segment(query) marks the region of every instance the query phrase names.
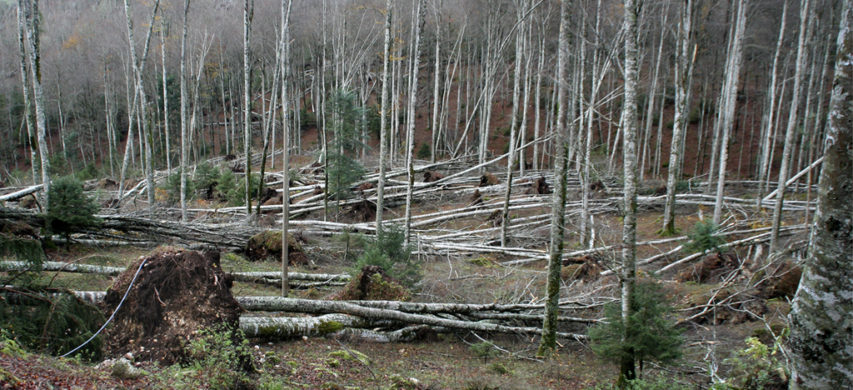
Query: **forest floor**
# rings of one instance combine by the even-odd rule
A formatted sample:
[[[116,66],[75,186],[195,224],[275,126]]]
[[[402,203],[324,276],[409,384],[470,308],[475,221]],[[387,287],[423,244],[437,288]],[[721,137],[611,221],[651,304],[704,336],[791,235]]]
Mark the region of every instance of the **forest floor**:
[[[619,367],[596,358],[586,341],[561,340],[556,355],[544,361],[535,357],[539,337],[457,331],[431,333],[415,341],[385,343],[309,337],[273,342],[256,338],[248,343],[257,370],[250,375],[252,383],[261,388],[312,388],[556,389],[610,388]],[[752,272],[733,275],[739,270],[720,266],[718,274],[701,281],[687,280],[711,254],[652,277],[661,266],[685,256],[677,253],[641,267],[640,278],[655,279],[675,304],[674,316],[685,336],[683,357],[670,366],[646,365],[645,375],[697,388],[708,387],[710,375],[737,369],[733,360],[746,346],[743,340],[753,335],[772,346],[768,330],[778,331],[783,326],[789,305],[785,295],[769,298],[753,280],[769,272],[753,260],[758,245],[736,247],[727,253]],[[463,251],[432,254],[422,250],[417,255],[424,274],[412,297],[413,302],[499,303],[541,302],[545,289],[545,260],[538,260],[516,265],[506,263],[517,258],[506,254]],[[118,379],[94,363],[18,351],[6,341],[0,345],[0,388],[194,388],[199,385],[217,387],[202,367],[162,367],[150,362],[137,362],[148,373],[137,379]],[[310,263],[291,267],[291,272],[348,273],[361,249],[352,234],[306,234],[303,246]],[[54,248],[47,252],[51,261],[125,267],[151,252],[153,247],[73,245]],[[609,299],[619,296],[617,277],[595,274],[583,276],[564,274],[563,297]],[[40,277],[40,283],[72,290],[105,290],[112,285],[112,278],[93,274],[44,272]],[[728,220],[729,230],[747,230],[725,238],[729,242],[752,235],[747,231],[769,226],[769,215],[733,206]],[[438,196],[432,195],[416,200],[414,215],[463,208],[469,197],[455,194],[462,187],[450,188]],[[621,218],[613,211],[595,215],[596,246],[616,244],[621,238]],[[221,263],[223,271],[277,271],[281,265],[274,261],[249,261],[240,253],[223,253]],[[661,208],[643,208],[638,219],[638,242],[660,239]],[[544,250],[547,243],[547,224],[516,232],[510,246]],[[429,231],[465,232],[493,226],[487,215],[477,215],[445,222]],[[684,235],[704,216],[712,213],[712,208],[701,204],[686,204],[678,207],[677,227]],[[253,283],[235,282],[230,292],[235,296],[279,295],[278,287]],[[291,297],[321,299],[333,295],[340,287],[319,287],[292,291]],[[670,251],[684,240],[638,247],[638,260]],[[593,258],[602,271],[616,264],[617,250],[599,251]],[[540,195],[543,206],[514,212],[513,219],[548,213],[548,195]],[[575,220],[567,231],[567,251],[578,250]],[[802,224],[803,213],[786,213],[786,225]],[[734,188],[729,195],[746,199],[755,195],[752,190]],[[720,304],[703,315],[689,318],[715,300]],[[403,206],[393,207],[386,219],[402,217]],[[314,211],[298,219],[323,220],[322,212]],[[486,202],[500,199],[502,192],[484,192]],[[196,218],[210,220],[218,217],[216,213],[196,213]],[[601,308],[583,314],[589,318],[602,318]],[[805,232],[786,238],[792,242],[803,239]],[[199,201],[192,206],[214,208],[209,202]],[[486,339],[495,346],[484,351],[481,346]],[[788,253],[780,262],[793,260],[797,253]],[[651,192],[659,181],[650,181],[645,186]],[[599,192],[597,199],[615,196]],[[585,334],[585,326],[572,330]],[[580,194],[572,193],[569,198],[577,200]],[[793,194],[794,199],[804,198],[803,194]]]

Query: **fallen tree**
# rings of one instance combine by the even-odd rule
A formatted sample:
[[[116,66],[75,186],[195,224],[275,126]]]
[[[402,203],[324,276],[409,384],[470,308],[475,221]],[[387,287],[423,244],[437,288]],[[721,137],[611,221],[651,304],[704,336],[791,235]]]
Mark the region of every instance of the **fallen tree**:
[[[118,267],[46,261],[42,263],[41,271],[99,274],[107,276],[116,276],[127,269],[123,267]],[[288,280],[297,281],[318,282],[310,286],[331,285],[342,285],[350,279],[350,274],[323,274],[288,272]],[[281,273],[276,271],[269,272],[230,272],[235,281],[248,282],[255,282],[267,284],[280,284]],[[0,266],[0,272],[19,271],[28,271],[32,264],[22,261],[1,261]]]

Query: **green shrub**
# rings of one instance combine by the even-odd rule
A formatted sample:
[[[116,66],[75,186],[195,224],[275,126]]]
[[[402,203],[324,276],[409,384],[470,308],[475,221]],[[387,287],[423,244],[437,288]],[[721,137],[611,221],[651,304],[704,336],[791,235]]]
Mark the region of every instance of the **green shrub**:
[[[668,363],[680,357],[683,340],[674,322],[669,318],[673,309],[668,299],[658,285],[652,282],[641,282],[636,284],[632,296],[632,313],[627,322],[627,331],[622,320],[621,305],[618,301],[605,306],[605,320],[589,329],[592,350],[600,357],[618,364],[624,358],[638,362],[641,372],[645,361],[653,360],[663,363]]]
[[[747,346],[743,350],[737,351],[735,356],[725,360],[723,364],[732,365],[725,384],[716,384],[713,388],[718,390],[727,389],[746,389],[787,388],[789,374],[783,361],[778,360],[780,345],[787,332],[787,328],[774,341],[772,347],[761,342],[758,338],[750,337],[745,340]]]
[[[365,173],[364,169],[352,156],[360,149],[365,147],[361,140],[361,134],[360,130],[362,107],[356,106],[356,96],[353,92],[342,90],[335,92],[329,100],[329,115],[328,122],[334,135],[329,146],[328,168],[328,194],[334,199],[346,199],[351,193],[351,185],[361,179]]]
[[[711,220],[699,220],[694,226],[692,230],[688,235],[689,240],[684,246],[684,250],[689,253],[702,253],[708,251],[713,251],[721,254],[725,249],[720,247],[727,242],[722,237],[715,235],[720,228]]]
[[[431,157],[431,149],[429,143],[425,142],[420,145],[420,146],[417,152],[417,158],[422,159],[426,159]]]
[[[180,167],[167,177],[164,189],[166,190],[167,197],[166,201],[171,204],[177,204],[180,200]],[[192,181],[188,178],[186,182],[186,199],[190,200],[194,198],[195,189]]]
[[[88,163],[83,169],[76,172],[75,176],[81,181],[90,180],[101,176],[100,170],[96,167],[94,163]]]
[[[357,259],[353,272],[357,273],[365,266],[374,265],[383,269],[387,275],[395,279],[407,287],[412,288],[421,278],[421,269],[411,256],[412,249],[410,245],[405,245],[405,235],[403,229],[395,225],[387,224],[376,238],[367,242],[365,251]]]
[[[187,353],[189,360],[189,367],[195,371],[196,378],[200,387],[219,388],[244,388],[251,383],[249,372],[253,371],[250,348],[247,340],[239,329],[233,331],[229,326],[222,325],[203,329],[199,331],[199,336],[190,342],[187,347]]]
[[[481,342],[470,345],[470,350],[478,357],[483,359],[484,361],[497,355],[498,351],[494,344],[490,342],[486,341]]]
[[[352,193],[351,187],[356,182],[362,179],[366,171],[356,160],[345,154],[339,153],[329,153],[328,176],[328,193],[330,198],[340,200],[349,198]]]
[[[82,301],[69,292],[43,288],[12,290],[4,289],[0,303],[0,329],[4,329],[4,337],[12,339],[29,350],[49,353],[56,355],[66,353],[77,347],[92,336],[106,319],[98,308]],[[89,360],[96,361],[102,357],[102,339],[98,336],[74,354]]]
[[[213,165],[206,161],[198,165],[197,166],[193,178],[193,187],[196,189],[205,189],[212,186],[215,186],[218,181],[221,174]]]
[[[84,194],[81,182],[71,176],[65,176],[53,181],[48,194],[49,202],[49,207],[45,218],[47,227],[51,232],[65,235],[67,239],[71,233],[88,227],[97,226],[101,221],[93,215],[99,210],[98,205],[90,198]]]

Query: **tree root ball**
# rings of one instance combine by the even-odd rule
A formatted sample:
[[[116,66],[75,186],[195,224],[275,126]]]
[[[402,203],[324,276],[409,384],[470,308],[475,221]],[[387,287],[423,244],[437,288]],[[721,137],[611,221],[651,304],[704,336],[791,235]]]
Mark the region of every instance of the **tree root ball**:
[[[141,257],[116,279],[112,287],[108,289],[102,308],[107,313],[113,312],[133,279],[141,263],[145,262],[120,309],[116,311],[115,318],[104,334],[108,355],[117,356],[130,352],[139,359],[155,361],[167,365],[183,361],[187,358],[186,345],[197,336],[201,329],[216,326],[237,329],[242,309],[231,294],[232,278],[221,270],[218,252],[198,252],[167,247],[158,249],[147,257]],[[234,331],[234,337],[242,337]]]
[[[484,173],[481,177],[479,186],[482,187],[488,186],[495,185],[499,184],[500,182],[497,177],[493,174],[489,173]]]
[[[410,299],[410,292],[397,282],[385,274],[382,268],[372,265],[367,265],[362,268],[358,275],[352,278],[342,291],[332,296],[332,299],[341,300],[392,300],[405,301]]]
[[[272,258],[280,261],[282,253],[282,235],[281,230],[267,230],[251,237],[247,243],[246,252],[247,258],[251,261],[260,261]],[[308,263],[308,259],[294,233],[290,232],[287,236],[289,260],[289,264],[303,265]]]
[[[736,256],[732,254],[724,253],[713,253],[706,256],[702,262],[684,270],[678,274],[677,279],[680,282],[684,282],[693,281],[698,283],[717,282],[730,272],[738,268],[740,264]]]

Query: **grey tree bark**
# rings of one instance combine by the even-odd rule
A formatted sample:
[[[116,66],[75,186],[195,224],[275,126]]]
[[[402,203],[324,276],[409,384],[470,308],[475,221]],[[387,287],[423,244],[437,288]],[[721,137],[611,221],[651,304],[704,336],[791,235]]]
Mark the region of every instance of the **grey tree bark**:
[[[797,54],[795,65],[794,85],[786,130],[781,163],[779,171],[776,198],[772,222],[771,245],[771,251],[776,251],[778,247],[778,238],[781,221],[782,209],[791,155],[795,147],[794,138],[797,128],[797,118],[801,93],[801,88],[805,75],[807,60],[807,52],[806,43],[810,38],[813,22],[810,14],[811,0],[802,0],[800,14],[800,25]]]
[[[407,190],[405,214],[405,238],[406,243],[410,242],[411,213],[412,195],[414,183],[414,145],[415,113],[417,98],[418,73],[420,52],[420,39],[424,21],[424,15],[425,9],[424,0],[418,0],[417,5],[417,15],[415,23],[416,25],[412,50],[413,62],[409,95],[407,129],[407,169],[408,173],[407,184]]]
[[[22,93],[24,109],[24,116],[30,153],[30,161],[33,184],[38,183],[37,158],[38,143],[33,135],[34,131],[34,124],[35,120],[31,104],[30,91],[30,84],[27,66],[27,52],[25,48],[24,33],[25,27],[24,14],[19,2],[17,9],[17,19],[18,25],[16,30],[17,34],[17,39],[20,56],[20,69],[22,84]]]
[[[824,161],[820,181],[814,245],[805,263],[803,275],[792,306],[789,345],[791,352],[792,370],[791,389],[836,389],[853,387],[853,301],[853,205],[850,201],[853,197],[853,121],[853,61],[853,32],[851,26],[851,0],[844,0],[840,30],[837,42],[838,51],[828,120],[828,128],[824,148]]]
[[[639,51],[637,46],[638,26],[638,11],[642,0],[625,0],[624,29],[626,34],[624,45],[625,55],[624,66],[625,82],[624,102],[622,115],[623,139],[623,172],[624,182],[623,189],[624,193],[622,209],[623,213],[622,256],[622,262],[620,279],[622,318],[624,329],[628,329],[628,319],[631,314],[631,299],[636,277],[637,173],[637,147],[636,142],[638,127],[637,98],[638,68]],[[620,363],[620,371],[622,378],[630,380],[635,378],[635,360],[633,356],[625,356]]]
[[[675,94],[675,108],[667,178],[667,190],[662,233],[666,235],[672,235],[676,233],[675,222],[675,196],[682,153],[682,139],[686,130],[688,101],[689,75],[692,69],[692,61],[690,61],[690,55],[692,24],[693,0],[686,0],[682,2],[681,19],[678,29],[678,38],[676,52],[675,81],[676,85]]]
[[[38,0],[18,0],[18,5],[19,21],[24,23],[23,27],[26,37],[27,58],[30,70],[31,81],[33,90],[33,100],[36,117],[36,135],[41,166],[41,177],[44,188],[44,209],[49,209],[49,200],[47,195],[50,190],[50,182],[49,171],[50,167],[46,137],[46,121],[44,109],[44,97],[41,79],[40,50],[39,39],[39,21]]]
[[[713,219],[714,224],[719,224],[722,216],[723,197],[727,167],[729,138],[734,124],[735,108],[737,97],[740,70],[743,56],[743,41],[745,32],[747,0],[739,0],[734,32],[729,52],[727,56],[726,79],[721,92],[721,99],[723,106],[720,119],[719,130],[722,136],[719,146],[719,171],[717,177],[717,189]]]
[[[388,94],[390,48],[391,34],[391,22],[393,5],[391,0],[386,0],[385,7],[384,41],[383,56],[382,87],[381,97],[380,120],[380,127],[379,172],[379,176],[377,184],[376,218],[376,224],[377,232],[382,232],[384,205],[384,193],[386,169],[387,140],[387,110],[389,109]]]
[[[247,211],[247,217],[250,222],[252,217],[251,202],[251,149],[252,139],[251,135],[252,129],[251,104],[251,67],[249,55],[250,47],[251,24],[253,16],[253,12],[254,0],[244,0],[243,17],[243,109],[244,131],[245,178],[245,199]]]
[[[159,0],[155,0],[148,31],[146,35],[142,57],[137,56],[133,34],[133,26],[130,14],[130,8],[129,1],[125,0],[124,5],[129,52],[133,70],[135,83],[135,95],[138,96],[139,108],[141,115],[142,127],[144,139],[140,139],[140,143],[144,144],[145,162],[144,167],[146,175],[146,182],[149,211],[152,211],[154,206],[154,190],[152,156],[152,146],[153,138],[151,132],[147,106],[147,98],[142,80],[142,76],[149,48],[151,33],[153,28],[155,17],[159,8]]]
[[[502,247],[507,245],[507,236],[509,225],[509,207],[512,191],[513,170],[515,162],[516,152],[516,140],[518,129],[518,116],[519,106],[520,85],[522,73],[522,62],[524,55],[523,46],[524,36],[524,28],[522,27],[516,31],[516,49],[514,61],[514,68],[511,117],[510,121],[510,138],[508,148],[506,183],[504,198],[504,204],[501,216],[501,227],[500,242]],[[527,5],[525,0],[516,1],[516,10],[517,22],[523,24],[526,5]]]
[[[188,135],[187,101],[188,97],[187,89],[186,56],[186,45],[188,29],[188,13],[190,5],[190,0],[184,0],[183,24],[181,42],[180,67],[180,109],[181,131],[180,174],[180,192],[181,218],[182,222],[187,222],[186,191],[186,171],[188,166],[187,161],[189,152]]]
[[[569,59],[568,36],[569,27],[568,12],[570,5],[568,0],[561,0],[557,68],[557,97],[558,105],[556,123],[555,189],[552,199],[548,269],[545,311],[542,332],[542,336],[537,354],[542,357],[551,354],[556,347],[556,340],[559,304],[559,296],[561,280],[560,275],[562,260],[565,215],[568,157],[568,133],[567,119],[568,93],[568,79],[567,64]]]
[[[771,145],[773,142],[771,136],[774,123],[774,117],[777,94],[776,95],[777,71],[782,43],[784,39],[786,20],[788,5],[788,1],[784,1],[778,37],[770,77],[768,89],[769,100],[765,109],[763,121],[765,126],[762,128],[761,145],[761,151],[758,178],[760,182],[756,208],[760,210],[762,206],[762,200],[766,187],[764,184],[764,178],[769,170]]]
[[[282,247],[281,270],[281,296],[286,297],[289,292],[288,270],[289,262],[289,249],[287,243],[288,226],[290,217],[289,208],[290,204],[289,185],[289,157],[290,139],[288,115],[289,103],[287,92],[290,61],[289,24],[291,14],[292,0],[281,0],[281,39],[279,44],[280,56],[281,88],[283,144],[282,163],[283,180],[282,189],[282,243],[286,243]],[[247,155],[247,165],[249,160]]]

